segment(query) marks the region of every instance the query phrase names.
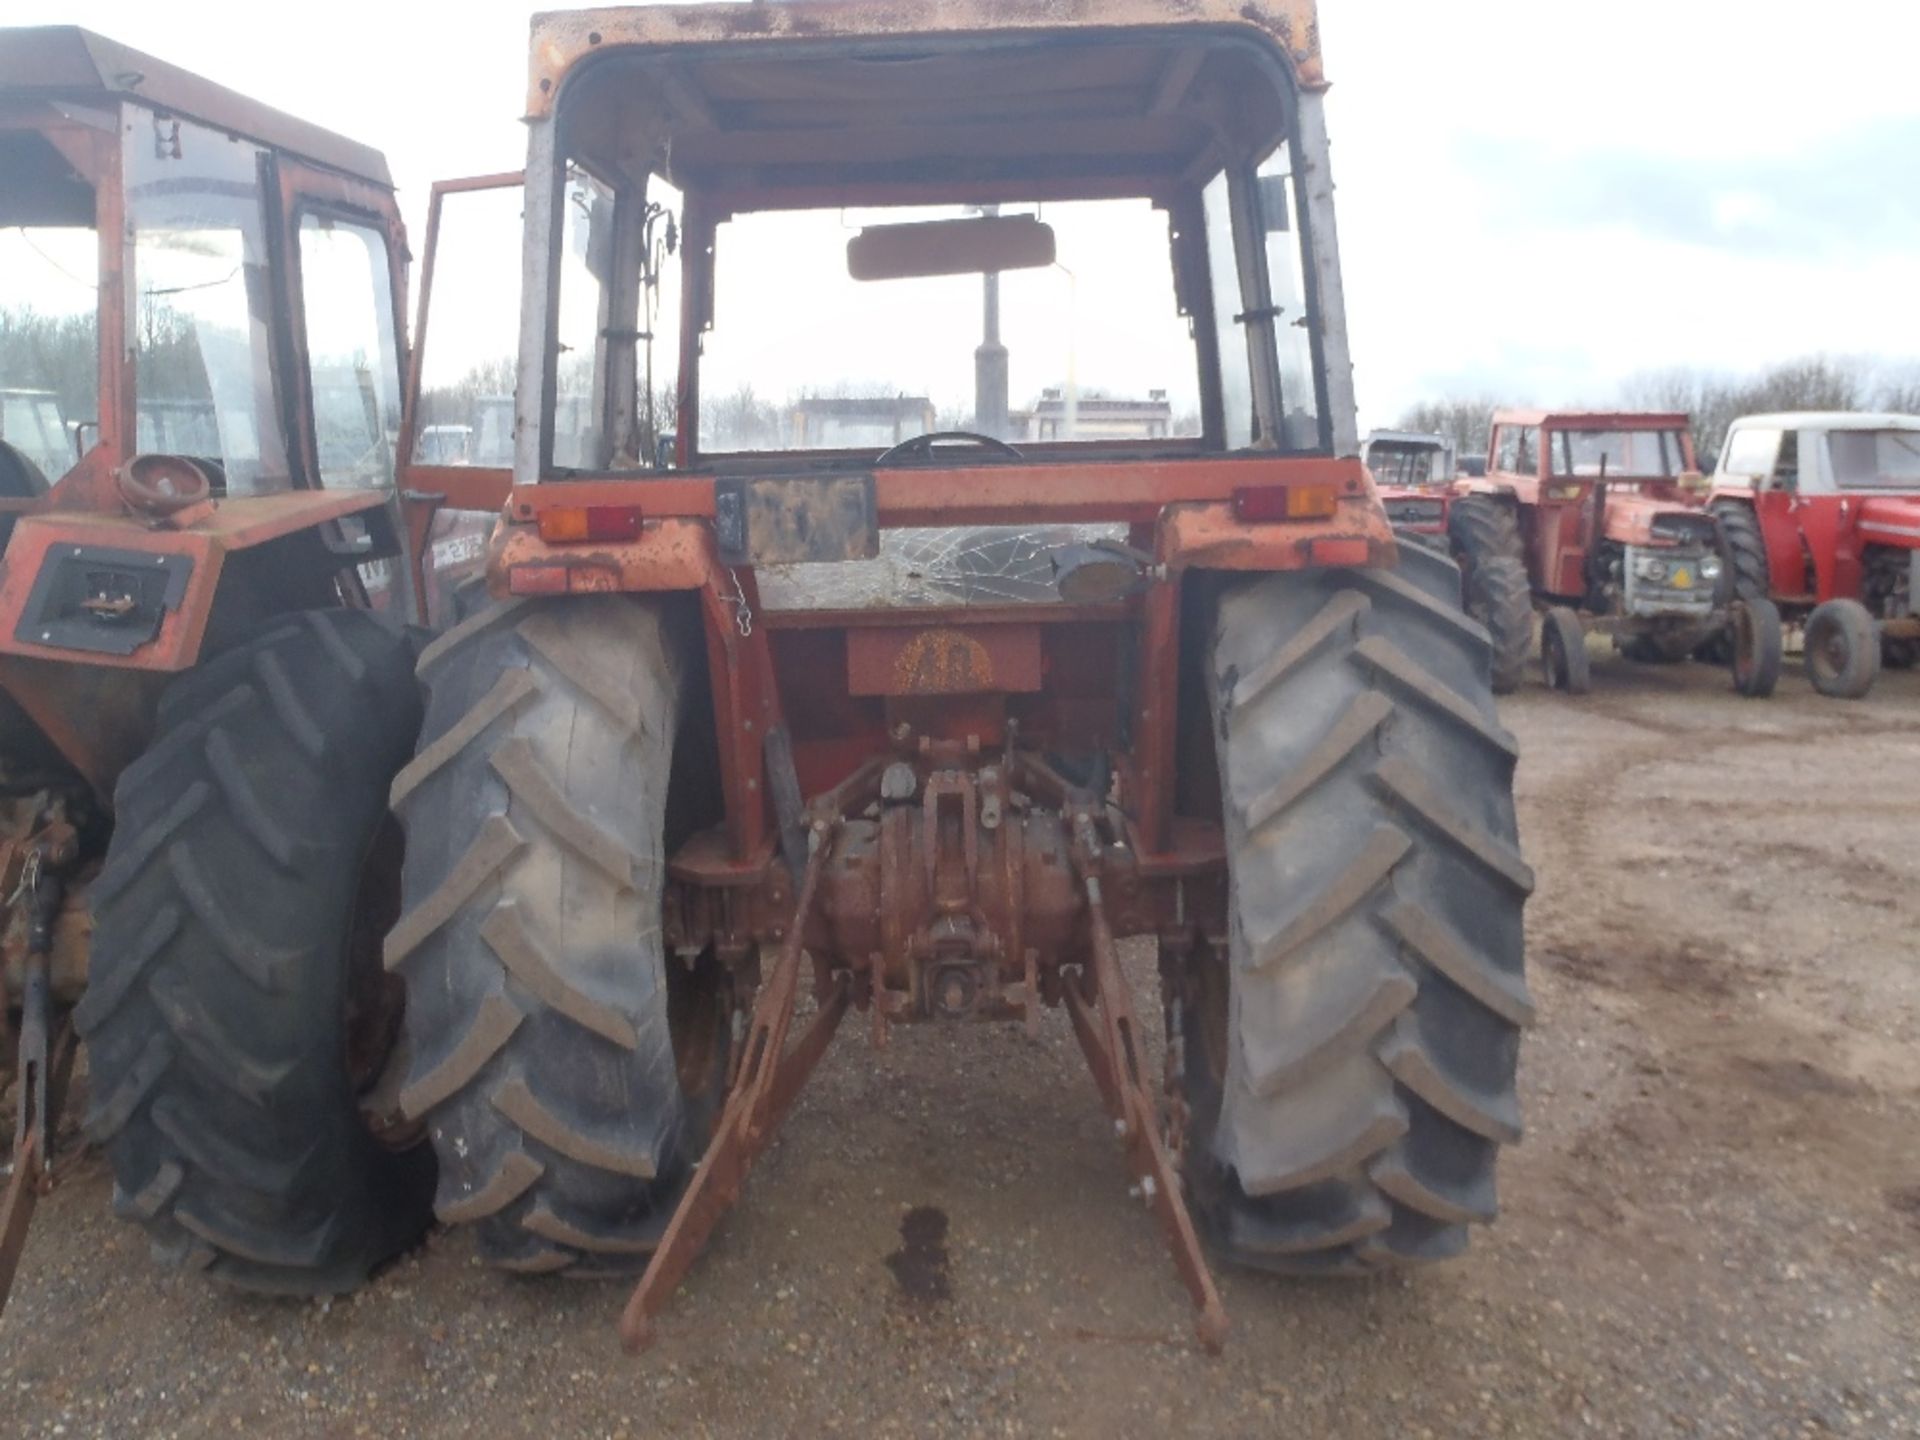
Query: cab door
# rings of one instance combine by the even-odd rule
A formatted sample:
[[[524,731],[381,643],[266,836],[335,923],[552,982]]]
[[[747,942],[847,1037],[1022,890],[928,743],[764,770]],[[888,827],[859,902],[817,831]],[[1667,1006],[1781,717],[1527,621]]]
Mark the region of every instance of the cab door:
[[[282,410],[296,482],[303,488],[384,493],[385,506],[323,526],[323,540],[346,564],[341,580],[349,602],[415,619],[404,560],[405,521],[396,488],[406,341],[404,325],[408,255],[404,228],[391,190],[370,180],[317,169],[283,155],[276,157],[279,186],[279,307],[285,319]]]
[[[439,182],[432,187],[412,359],[408,372],[400,446],[400,482],[415,532],[419,587],[430,625],[456,623],[483,599],[487,544],[512,482],[514,396],[518,351],[524,177],[515,172]]]

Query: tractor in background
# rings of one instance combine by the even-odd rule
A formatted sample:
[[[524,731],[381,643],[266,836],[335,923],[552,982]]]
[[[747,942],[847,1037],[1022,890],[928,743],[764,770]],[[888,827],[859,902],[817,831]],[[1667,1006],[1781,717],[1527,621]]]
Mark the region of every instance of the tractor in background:
[[[1437,434],[1377,430],[1370,433],[1362,446],[1362,459],[1368,468],[1390,521],[1400,533],[1443,538],[1447,533],[1447,515],[1458,470],[1453,440]]]
[[[1738,594],[1753,601],[1769,601],[1803,631],[1805,669],[1814,689],[1829,697],[1855,699],[1869,694],[1882,668],[1910,668],[1920,653],[1920,416],[1804,412],[1741,418],[1731,426],[1710,489],[1710,509],[1722,528]]]
[[[387,787],[412,750],[421,707],[412,675],[435,502],[397,491],[408,251],[386,163],[378,153],[83,30],[0,29],[0,376],[6,410],[0,461],[0,1026],[17,1108],[12,1171],[0,1213],[0,1303],[12,1281],[48,1164],[77,1042],[89,1051],[88,1134],[112,1164],[115,1211],[144,1228],[161,1260],[249,1290],[300,1294],[345,1291],[419,1236],[430,1221],[434,1161],[419,1132],[399,1121],[389,1076],[405,990],[379,967],[379,939],[399,909],[399,830],[388,816]]]
[[[1716,520],[1700,503],[1698,474],[1687,416],[1680,415],[1504,411],[1493,417],[1486,476],[1461,480],[1449,516],[1449,533],[1469,597],[1482,597],[1478,615],[1493,634],[1496,655],[1515,666],[1530,649],[1536,608],[1540,613],[1540,656],[1547,686],[1578,695],[1591,687],[1588,633],[1606,634],[1625,658],[1643,664],[1678,663],[1725,635],[1736,690],[1754,698],[1772,694],[1781,668],[1782,639],[1779,613],[1764,596],[1739,596],[1734,591]],[[1516,565],[1525,573],[1528,592],[1523,600],[1510,580]]]

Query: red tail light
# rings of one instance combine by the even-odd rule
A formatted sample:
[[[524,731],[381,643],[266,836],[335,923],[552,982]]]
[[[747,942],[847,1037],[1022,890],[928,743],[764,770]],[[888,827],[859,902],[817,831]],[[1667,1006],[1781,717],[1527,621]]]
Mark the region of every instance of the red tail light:
[[[580,543],[615,543],[637,540],[641,534],[643,515],[640,507],[618,506],[598,506],[576,507],[557,506],[542,509],[538,516],[538,528],[542,539],[551,544]]]
[[[1236,517],[1245,523],[1267,523],[1331,519],[1338,512],[1339,488],[1333,485],[1299,485],[1250,488],[1235,490],[1233,500]]]

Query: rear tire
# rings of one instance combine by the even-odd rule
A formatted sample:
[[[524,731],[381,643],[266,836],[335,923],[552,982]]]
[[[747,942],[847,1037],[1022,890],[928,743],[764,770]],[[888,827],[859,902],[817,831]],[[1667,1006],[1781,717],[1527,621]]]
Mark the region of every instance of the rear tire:
[[[1807,674],[1816,691],[1833,699],[1860,699],[1871,691],[1881,669],[1881,647],[1878,628],[1871,614],[1857,601],[1839,598],[1818,606],[1806,621],[1804,651]]]
[[[696,971],[664,954],[661,929],[669,785],[691,644],[658,604],[621,596],[496,605],[447,633],[422,653],[418,671],[429,695],[419,754],[394,783],[394,805],[406,825],[405,915],[387,939],[387,963],[407,979],[411,1067],[400,1104],[427,1123],[441,1164],[436,1210],[446,1223],[475,1223],[482,1259],[521,1272],[625,1273],[645,1264],[702,1149],[724,1085],[729,1014],[719,969],[708,959]]]
[[[1523,547],[1513,507],[1487,496],[1471,495],[1457,499],[1449,509],[1449,542],[1463,574],[1463,601],[1466,612],[1487,629],[1492,643],[1491,682],[1495,694],[1510,694],[1521,688],[1533,643],[1534,609]]]
[[[75,1019],[89,1047],[92,1095],[88,1134],[105,1147],[115,1175],[115,1210],[149,1230],[157,1258],[251,1290],[301,1294],[346,1292],[422,1233],[430,1219],[431,1157],[423,1145],[399,1154],[376,1141],[361,1112],[375,1074],[356,1075],[349,1061],[350,1005],[390,1020],[373,962],[371,1003],[354,960],[370,961],[393,910],[381,904],[380,865],[397,865],[397,852],[375,848],[389,825],[386,788],[411,749],[420,714],[407,644],[361,611],[320,611],[287,618],[175,681],[162,699],[155,741],[116,786],[117,827],[93,893],[92,977]],[[387,1046],[362,1055],[376,1072]]]
[[[1564,607],[1554,607],[1546,612],[1543,619],[1540,650],[1543,679],[1547,688],[1573,695],[1585,695],[1591,690],[1591,663],[1586,644],[1584,627],[1576,613]]]
[[[1273,575],[1239,587],[1221,601],[1214,639],[1212,695],[1232,888],[1229,955],[1198,962],[1189,973],[1184,1080],[1192,1115],[1188,1172],[1198,1223],[1230,1261],[1288,1274],[1340,1272],[1443,1259],[1465,1248],[1468,1224],[1493,1218],[1496,1152],[1521,1132],[1514,1080],[1520,1030],[1533,1016],[1523,977],[1522,905],[1534,882],[1518,851],[1512,785],[1517,746],[1495,717],[1486,633],[1460,611],[1458,570],[1444,558],[1409,547],[1396,570]]]

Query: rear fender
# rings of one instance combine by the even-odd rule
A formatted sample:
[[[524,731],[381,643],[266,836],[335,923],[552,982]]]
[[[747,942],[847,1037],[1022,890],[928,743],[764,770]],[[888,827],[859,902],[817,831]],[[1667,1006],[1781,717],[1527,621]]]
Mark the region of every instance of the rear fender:
[[[1169,506],[1160,525],[1159,558],[1169,571],[1200,570],[1255,572],[1393,565],[1399,553],[1383,507],[1371,494],[1342,500],[1332,518],[1320,521],[1251,524],[1240,521],[1227,503]]]
[[[147,744],[158,698],[168,679],[274,613],[338,602],[333,579],[342,568],[396,554],[399,546],[386,491],[298,491],[280,495],[223,499],[190,523],[175,529],[118,511],[53,509],[19,517],[0,563],[0,684],[99,793],[110,794],[114,778]],[[367,532],[365,549],[343,552],[324,526],[354,520]]]

